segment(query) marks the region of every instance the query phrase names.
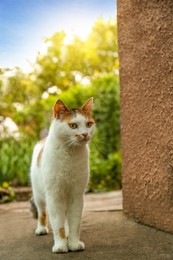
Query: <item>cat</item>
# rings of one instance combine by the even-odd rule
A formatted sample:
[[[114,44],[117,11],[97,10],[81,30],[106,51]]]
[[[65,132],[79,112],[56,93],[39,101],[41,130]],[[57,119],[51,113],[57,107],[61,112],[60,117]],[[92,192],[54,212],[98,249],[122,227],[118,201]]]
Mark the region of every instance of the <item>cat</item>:
[[[80,225],[84,199],[84,194],[85,188],[88,182],[89,174],[89,151],[88,142],[90,141],[94,131],[95,126],[95,122],[92,115],[93,98],[89,98],[82,107],[78,108],[70,109],[59,99],[55,104],[53,110],[53,118],[47,138],[37,143],[34,148],[31,165],[31,181],[33,196],[32,206],[34,204],[38,214],[38,220],[37,227],[35,231],[35,235],[43,235],[48,233],[46,217],[47,213],[49,218],[54,238],[54,244],[52,250],[54,253],[58,253],[72,251],[79,251],[84,250],[85,246],[83,242],[80,241]],[[66,220],[68,224],[68,230],[65,224]]]

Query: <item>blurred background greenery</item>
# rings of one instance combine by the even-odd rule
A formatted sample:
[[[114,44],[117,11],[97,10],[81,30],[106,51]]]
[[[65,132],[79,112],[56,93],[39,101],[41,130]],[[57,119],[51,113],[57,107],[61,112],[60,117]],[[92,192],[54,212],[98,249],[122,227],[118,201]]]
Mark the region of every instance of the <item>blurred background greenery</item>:
[[[6,68],[0,69],[0,159],[0,186],[10,182],[12,186],[25,186],[30,184],[29,177],[29,171],[33,147],[36,142],[45,135],[48,131],[52,116],[52,107],[57,99],[61,99],[70,107],[76,107],[82,105],[88,97],[94,96],[94,116],[97,126],[93,140],[90,144],[91,152],[90,164],[91,168],[91,176],[89,186],[89,190],[94,192],[99,191],[107,191],[121,188],[121,166],[120,143],[120,111],[119,88],[118,63],[117,30],[115,21],[105,21],[99,18],[95,23],[88,37],[85,41],[75,36],[67,42],[65,33],[63,31],[55,33],[52,37],[45,39],[45,48],[38,54],[30,72],[25,73],[18,67],[12,69]]]

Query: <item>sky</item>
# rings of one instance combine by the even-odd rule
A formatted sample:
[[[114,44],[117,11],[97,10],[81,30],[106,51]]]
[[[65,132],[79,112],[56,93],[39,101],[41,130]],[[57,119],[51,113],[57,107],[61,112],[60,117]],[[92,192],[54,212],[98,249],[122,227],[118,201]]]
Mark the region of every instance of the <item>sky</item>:
[[[10,68],[16,66],[20,67],[25,71],[27,71],[30,65],[35,59],[38,52],[43,46],[44,38],[51,36],[56,32],[63,29],[67,34],[71,35],[74,33],[84,39],[90,31],[90,29],[98,17],[102,17],[104,19],[115,19],[116,13],[116,0],[0,0],[0,67],[8,67]]]

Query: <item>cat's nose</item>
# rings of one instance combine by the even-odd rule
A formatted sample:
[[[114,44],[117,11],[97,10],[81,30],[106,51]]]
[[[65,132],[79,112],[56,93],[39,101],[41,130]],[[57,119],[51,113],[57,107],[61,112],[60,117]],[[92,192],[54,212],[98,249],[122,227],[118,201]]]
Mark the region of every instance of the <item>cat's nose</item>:
[[[88,135],[88,133],[83,133],[82,136],[84,136],[86,138]]]

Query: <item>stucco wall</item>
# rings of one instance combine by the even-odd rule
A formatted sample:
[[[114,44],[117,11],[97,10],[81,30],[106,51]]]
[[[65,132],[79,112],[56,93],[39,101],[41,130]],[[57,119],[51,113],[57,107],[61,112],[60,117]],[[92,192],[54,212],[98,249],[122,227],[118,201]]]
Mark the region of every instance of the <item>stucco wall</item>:
[[[122,148],[123,166],[123,180],[124,212],[141,222],[161,229],[173,232],[173,0],[147,0],[117,0],[118,18],[118,26],[120,69],[121,99]]]

